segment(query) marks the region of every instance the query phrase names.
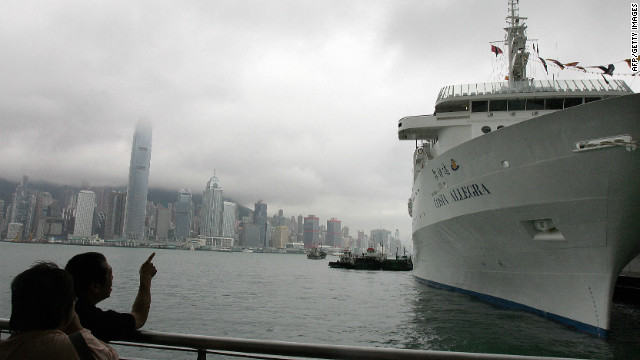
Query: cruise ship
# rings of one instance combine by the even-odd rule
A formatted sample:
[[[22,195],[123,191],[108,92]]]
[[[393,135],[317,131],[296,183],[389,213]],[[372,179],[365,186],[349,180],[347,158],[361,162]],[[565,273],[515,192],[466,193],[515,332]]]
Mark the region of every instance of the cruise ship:
[[[620,271],[640,252],[640,152],[637,147],[640,136],[640,94],[635,94],[624,81],[603,74],[592,80],[535,80],[527,76],[528,51],[525,18],[519,16],[518,0],[510,0],[503,55],[509,62],[508,80],[504,82],[446,86],[439,92],[434,114],[403,117],[398,123],[398,139],[416,141],[413,157],[413,186],[408,206],[412,222],[412,237],[414,245],[414,276],[420,281],[435,287],[464,292],[501,305],[528,310],[602,337],[608,337],[613,290]]]

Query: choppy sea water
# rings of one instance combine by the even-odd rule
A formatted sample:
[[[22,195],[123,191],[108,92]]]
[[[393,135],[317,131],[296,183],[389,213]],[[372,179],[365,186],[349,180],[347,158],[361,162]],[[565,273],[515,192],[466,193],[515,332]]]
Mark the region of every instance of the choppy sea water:
[[[37,244],[17,244],[0,242],[0,318],[10,318],[10,280],[37,260],[51,260],[63,267],[71,256],[85,251],[98,251],[105,254],[114,271],[113,296],[99,304],[103,308],[129,312],[137,290],[139,266],[151,252],[156,251],[154,263],[158,270],[152,286],[152,304],[150,316],[144,329],[167,332],[281,341],[417,349],[602,359],[640,359],[640,307],[614,304],[610,339],[600,339],[530,313],[506,309],[482,302],[468,295],[431,288],[414,280],[411,272],[358,271],[328,268],[328,262],[333,260],[331,256],[324,260],[309,260],[303,255],[244,253],[231,253]],[[162,359],[193,359],[196,355],[171,352],[141,352],[134,348],[117,347],[122,356]]]

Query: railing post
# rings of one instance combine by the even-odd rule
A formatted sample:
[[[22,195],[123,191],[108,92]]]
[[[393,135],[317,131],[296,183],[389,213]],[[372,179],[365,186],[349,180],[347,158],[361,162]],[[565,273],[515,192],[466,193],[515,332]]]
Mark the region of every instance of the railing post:
[[[206,360],[206,355],[207,353],[205,349],[197,349],[198,353],[197,360]]]

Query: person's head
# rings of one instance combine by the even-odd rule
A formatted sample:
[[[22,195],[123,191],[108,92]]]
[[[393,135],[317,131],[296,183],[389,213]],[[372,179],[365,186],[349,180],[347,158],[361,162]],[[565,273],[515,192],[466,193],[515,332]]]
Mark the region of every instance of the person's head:
[[[65,328],[72,319],[74,299],[75,299],[72,277],[66,271],[59,268],[56,264],[49,262],[40,262],[15,277],[11,284],[11,299],[12,305],[10,321],[10,330],[16,332],[34,330],[47,330]]]
[[[76,295],[80,298],[86,298],[98,301],[104,300],[110,296],[112,284],[112,275],[111,268],[103,254],[96,252],[88,252],[76,255],[69,260],[65,268],[73,277]]]

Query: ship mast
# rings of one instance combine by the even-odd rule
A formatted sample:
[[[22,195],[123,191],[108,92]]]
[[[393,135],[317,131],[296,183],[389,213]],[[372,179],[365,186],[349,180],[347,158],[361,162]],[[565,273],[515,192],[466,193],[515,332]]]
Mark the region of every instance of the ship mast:
[[[526,80],[526,67],[528,60],[529,54],[526,50],[526,43],[527,39],[526,32],[526,26],[524,22],[527,18],[519,16],[519,0],[509,0],[509,14],[506,19],[509,26],[505,29],[506,33],[505,44],[508,49],[509,63],[509,83],[512,84],[515,82]]]

